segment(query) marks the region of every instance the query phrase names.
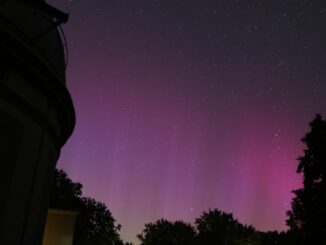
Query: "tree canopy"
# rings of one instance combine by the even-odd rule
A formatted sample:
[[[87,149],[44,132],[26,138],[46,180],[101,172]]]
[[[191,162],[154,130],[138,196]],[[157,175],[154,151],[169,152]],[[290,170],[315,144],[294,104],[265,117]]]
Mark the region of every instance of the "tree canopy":
[[[197,233],[197,239],[200,244],[222,245],[225,244],[231,245],[242,244],[253,244],[253,240],[258,238],[255,238],[256,233],[255,229],[251,226],[245,226],[240,223],[234,218],[232,214],[223,212],[217,209],[213,209],[203,213],[195,222]]]
[[[62,170],[55,169],[54,175],[52,181],[50,199],[50,208],[64,209],[69,210],[78,210],[80,206],[81,202],[82,190],[82,185],[78,182],[74,182],[68,177],[66,173]]]
[[[272,245],[276,244],[281,245],[296,244],[291,242],[289,235],[284,232],[280,233],[276,231],[268,232],[263,232],[257,231],[251,226],[243,225],[235,219],[232,214],[223,212],[217,209],[207,211],[203,212],[201,216],[197,218],[193,226],[190,224],[179,221],[174,222],[163,219],[161,219],[153,223],[145,224],[145,227],[141,234],[137,235],[142,245],[203,245]]]
[[[116,221],[104,203],[99,202],[92,198],[86,197],[82,197],[82,186],[80,183],[72,181],[63,170],[57,170],[56,168],[54,175],[52,187],[52,191],[50,197],[50,207],[57,209],[74,210],[79,211],[79,217],[78,215],[75,231],[74,244],[83,245],[124,245],[119,235],[120,225],[116,224]]]
[[[321,115],[317,115],[314,120],[310,124],[310,130],[301,141],[306,145],[303,156],[299,157],[299,164],[297,169],[297,173],[303,174],[303,188],[294,191],[295,196],[292,202],[292,210],[287,213],[288,217],[287,224],[290,228],[291,232],[302,239],[299,239],[305,244],[326,244],[326,227],[325,223],[326,213],[326,121],[322,119]]]
[[[195,234],[194,228],[189,224],[182,221],[177,221],[173,222],[165,220],[166,219],[161,219],[154,223],[145,224],[145,228],[142,233],[138,235],[139,240],[141,241],[141,245],[189,245],[194,244]]]

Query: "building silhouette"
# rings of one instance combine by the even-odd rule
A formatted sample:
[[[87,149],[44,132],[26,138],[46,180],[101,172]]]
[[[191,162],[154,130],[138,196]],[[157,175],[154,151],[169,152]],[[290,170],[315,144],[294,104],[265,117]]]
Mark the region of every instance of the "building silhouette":
[[[60,33],[60,25],[68,20],[68,16],[41,0],[0,0],[0,196],[0,244],[21,245],[37,245],[42,243],[45,221],[47,213],[50,180],[60,154],[60,150],[72,133],[75,123],[75,115],[72,101],[65,84],[66,56],[64,39]]]

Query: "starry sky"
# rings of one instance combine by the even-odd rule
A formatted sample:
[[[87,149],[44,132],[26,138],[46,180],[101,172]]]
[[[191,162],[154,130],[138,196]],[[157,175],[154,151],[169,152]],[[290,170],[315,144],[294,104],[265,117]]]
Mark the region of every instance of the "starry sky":
[[[271,1],[247,0],[51,0],[51,4],[71,14],[69,23],[63,26],[68,40],[69,52],[69,62],[67,72],[67,85],[72,94],[77,115],[77,124],[73,135],[62,151],[58,166],[66,171],[72,179],[83,184],[84,194],[106,203],[113,215],[122,226],[121,237],[127,241],[137,241],[135,235],[141,232],[146,222],[152,222],[160,218],[177,219],[193,222],[204,211],[214,207],[233,214],[241,222],[254,225],[259,230],[285,230],[286,211],[290,209],[291,191],[301,185],[301,177],[296,173],[297,159],[304,147],[300,140],[308,130],[308,124],[317,112],[326,115],[326,2],[322,0],[277,0]]]

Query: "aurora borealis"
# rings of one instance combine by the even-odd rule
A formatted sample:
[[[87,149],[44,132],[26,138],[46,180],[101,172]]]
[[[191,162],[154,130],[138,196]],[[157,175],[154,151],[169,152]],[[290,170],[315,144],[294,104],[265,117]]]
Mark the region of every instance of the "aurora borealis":
[[[205,210],[215,207],[231,213],[243,223],[252,225],[261,230],[285,230],[286,211],[290,209],[291,190],[300,187],[301,179],[295,172],[297,164],[296,158],[302,154],[303,146],[300,141],[308,129],[308,124],[317,112],[326,115],[326,1],[316,0],[278,0],[274,1],[216,0],[139,0],[87,0],[54,0],[49,3],[71,14],[69,23],[63,26],[68,40],[69,50],[69,61],[67,73],[67,84],[72,94],[77,114],[77,124],[73,136],[64,148],[59,164],[72,179],[83,184],[84,194],[106,203],[113,215],[122,226],[122,239],[135,241],[135,235],[141,232],[145,223],[161,218],[178,219],[192,222]]]

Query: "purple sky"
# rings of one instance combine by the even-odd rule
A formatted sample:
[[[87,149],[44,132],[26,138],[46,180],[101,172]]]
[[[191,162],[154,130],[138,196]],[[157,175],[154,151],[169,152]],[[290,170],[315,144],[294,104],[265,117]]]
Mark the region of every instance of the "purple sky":
[[[135,241],[135,235],[141,232],[145,223],[161,218],[178,219],[192,222],[204,211],[214,207],[231,213],[242,222],[253,225],[260,230],[285,230],[285,212],[290,209],[291,191],[300,186],[301,179],[295,172],[297,163],[296,159],[302,152],[303,146],[300,140],[308,129],[308,124],[317,112],[326,115],[326,2],[305,0],[297,1],[283,0],[267,1],[223,0],[219,1],[207,0],[151,0],[91,0],[54,0],[49,2],[63,10],[71,13],[71,19],[64,27],[69,44],[69,64],[67,72],[67,83],[74,101],[77,115],[77,124],[73,135],[64,148],[58,166],[66,170],[72,179],[81,182],[84,187],[84,194],[105,202],[122,227],[122,236],[124,240]]]

